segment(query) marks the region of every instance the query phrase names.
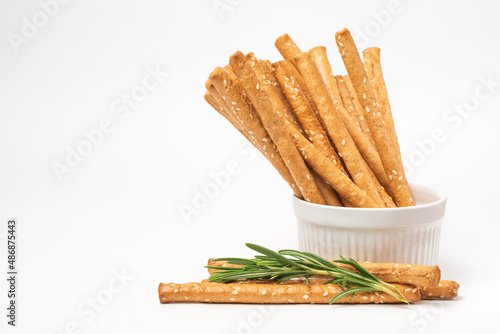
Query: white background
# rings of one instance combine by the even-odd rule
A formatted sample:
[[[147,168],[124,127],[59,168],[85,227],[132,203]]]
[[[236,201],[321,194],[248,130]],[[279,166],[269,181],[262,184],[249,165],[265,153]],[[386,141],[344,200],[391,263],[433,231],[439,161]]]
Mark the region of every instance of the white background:
[[[389,1],[275,1],[216,0],[194,1],[74,1],[52,8],[51,16],[44,23],[41,2],[1,0],[0,9],[0,265],[6,273],[6,227],[8,218],[18,218],[18,327],[6,325],[7,285],[3,278],[0,282],[1,333],[264,333],[316,331],[350,333],[488,333],[496,320],[496,288],[499,222],[498,215],[498,135],[500,91],[500,35],[499,4],[494,1],[400,1],[395,11]],[[254,305],[159,304],[157,293],[158,283],[200,281],[208,276],[203,267],[210,256],[253,256],[243,245],[248,241],[277,249],[298,247],[296,224],[291,208],[291,191],[266,160],[249,147],[242,136],[203,101],[205,79],[213,68],[227,64],[229,55],[239,49],[273,61],[280,59],[273,41],[286,31],[304,51],[321,44],[327,46],[336,75],[346,73],[334,44],[334,33],[347,26],[358,39],[360,47],[379,46],[382,50],[382,62],[409,181],[433,186],[448,194],[448,209],[443,228],[439,261],[443,277],[461,283],[460,298],[445,302],[423,302],[410,306],[373,305],[363,306],[289,305],[260,308]],[[71,171],[57,177],[53,164],[65,164],[69,149],[75,149],[86,140],[84,132],[95,130],[104,119],[113,127]],[[191,216],[181,216],[181,207],[194,207],[195,194],[213,181],[210,173],[221,173],[229,163],[238,163],[237,173]],[[167,73],[135,108],[125,108],[120,96],[139,90],[149,69]],[[438,128],[445,139],[433,144],[429,140]],[[26,25],[37,20],[39,27],[27,35]]]

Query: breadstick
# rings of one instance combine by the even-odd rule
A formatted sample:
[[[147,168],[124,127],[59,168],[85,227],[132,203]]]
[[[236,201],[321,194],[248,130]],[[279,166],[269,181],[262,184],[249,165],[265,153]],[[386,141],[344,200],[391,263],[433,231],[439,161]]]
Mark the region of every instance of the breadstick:
[[[366,135],[364,131],[361,128],[357,114],[355,112],[352,101],[350,97],[344,82],[342,75],[335,75],[334,78],[337,85],[338,91],[340,95],[342,102],[342,104],[356,124],[365,135]]]
[[[276,39],[275,44],[276,47],[283,57],[284,59],[288,60],[294,64],[295,66],[294,58],[303,51],[300,50],[300,49],[288,34],[284,34]]]
[[[379,207],[386,207],[379,192],[380,184],[373,176],[371,171],[362,157],[344,124],[340,115],[337,110],[313,61],[309,53],[304,52],[295,57],[297,68],[317,105],[318,111],[326,126],[326,130],[330,138],[335,145],[340,156],[343,160],[349,173],[356,184],[360,188],[368,193]],[[316,171],[324,178],[319,171]],[[354,205],[356,204],[347,199]],[[336,189],[342,197],[342,194]]]
[[[301,134],[297,131],[293,132],[294,130],[289,128],[294,142],[297,148],[304,159],[320,176],[330,184],[339,195],[343,199],[347,200],[351,204],[357,207],[367,207],[371,208],[380,207],[381,205],[375,202],[367,192],[363,190],[358,186],[344,173],[340,170],[338,166],[334,164],[332,160],[316,148]]]
[[[335,164],[341,166],[340,159],[334,149],[329,140],[326,132],[323,128],[307,100],[305,95],[299,86],[298,82],[290,70],[293,65],[285,60],[276,62],[273,64],[274,74],[281,88],[293,109],[308,139],[324,154],[332,158]]]
[[[429,287],[427,286],[421,287],[421,291],[422,299],[450,299],[454,298],[458,296],[458,290],[460,286],[457,282],[449,280],[441,280],[437,286],[433,287]]]
[[[260,83],[262,88],[268,96],[279,99],[279,102],[275,102],[283,111],[281,115],[282,120],[287,124],[289,124],[297,129],[297,130],[302,131],[302,130],[293,112],[291,107],[280,88],[277,85],[276,80],[273,75],[271,70],[270,77],[266,72],[262,66],[253,53],[246,54],[246,58],[251,67]]]
[[[392,207],[396,206],[393,201],[383,188],[389,189],[389,181],[376,148],[372,144],[343,105],[339,90],[336,82],[332,73],[332,69],[328,59],[325,47],[320,46],[312,49],[309,52],[323,80],[337,110],[344,124],[362,157],[377,179],[372,182],[376,184],[380,183],[384,188],[377,185],[377,189],[387,206]]]
[[[339,198],[338,194],[333,189],[327,182],[323,179],[313,170],[311,170],[311,174],[318,187],[319,190],[324,199],[326,204],[332,206],[343,206],[343,204]]]
[[[410,264],[396,263],[381,263],[359,262],[360,266],[383,281],[391,283],[412,284],[422,288],[425,287],[429,288],[438,286],[440,282],[441,274],[440,270],[438,266],[426,266]],[[213,261],[213,259],[208,259],[208,266],[235,267],[240,267],[242,266],[229,264],[224,261]],[[357,272],[353,267],[340,263],[335,263],[340,267],[344,269]],[[320,279],[326,279],[325,276],[313,276],[313,278]],[[217,269],[208,269],[211,276]]]
[[[231,115],[230,109],[233,115],[241,122],[231,122],[236,128],[242,127],[242,133],[271,163],[283,178],[290,186],[297,197],[302,198],[301,192],[296,185],[294,180],[288,169],[284,163],[280,154],[273,148],[274,144],[266,131],[253,107],[250,103],[243,95],[231,78],[228,72],[218,67],[211,74],[209,79],[211,84],[213,84],[217,92],[223,92],[221,100],[225,102],[228,110],[227,113]]]
[[[376,47],[373,47],[363,50],[363,57],[366,71],[370,82],[375,92],[375,93],[379,107],[390,135],[396,147],[396,153],[399,160],[401,160],[401,156],[399,142],[396,134],[395,127],[385,82],[382,71],[380,59],[380,48]]]
[[[375,146],[375,143],[372,136],[367,122],[364,116],[362,111],[362,107],[357,96],[351,81],[348,75],[344,75],[343,80],[346,86],[349,95],[351,99],[354,110],[359,122],[360,126],[365,134]]]
[[[273,92],[272,87],[266,88],[266,84],[259,81],[246,58],[242,53],[238,51],[230,57],[230,63],[234,72],[238,77],[256,111],[259,116],[262,123],[277,148],[303,196],[304,200],[319,204],[326,204],[311,176],[308,168],[296,148],[287,132],[283,122],[278,113],[283,114],[285,109]],[[260,66],[259,63],[254,66]]]
[[[406,179],[403,167],[396,156],[396,147],[387,129],[376,100],[375,93],[368,79],[365,69],[351,35],[347,28],[336,33],[336,41],[344,63],[361,104],[363,108],[364,115],[368,124],[384,167],[385,171],[389,178],[390,188],[398,206],[410,206],[415,205],[409,186]]]
[[[282,285],[278,284],[249,284],[227,283],[190,283],[180,284],[170,283],[166,284],[160,283],[158,290],[160,303],[179,302],[233,303],[262,304],[328,304],[334,296],[345,290],[336,284],[320,285],[313,285],[309,286],[301,284]],[[344,304],[393,303],[400,303],[395,298],[383,292],[357,292],[353,296],[349,295],[340,299],[335,303]],[[409,302],[419,301],[421,297],[418,287],[409,291],[405,291],[406,285],[395,285]]]

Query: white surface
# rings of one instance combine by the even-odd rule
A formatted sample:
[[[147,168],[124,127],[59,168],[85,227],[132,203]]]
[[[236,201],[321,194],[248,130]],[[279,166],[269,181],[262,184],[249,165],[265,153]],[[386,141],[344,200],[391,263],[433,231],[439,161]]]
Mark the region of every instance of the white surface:
[[[494,1],[401,1],[398,14],[380,15],[391,8],[387,1],[150,1],[71,1],[63,6],[15,52],[9,41],[10,33],[21,34],[25,17],[41,16],[39,1],[1,1],[0,10],[0,138],[1,268],[5,268],[5,230],[8,217],[19,219],[19,302],[18,327],[10,329],[2,312],[1,333],[169,333],[263,333],[316,331],[349,333],[489,333],[497,317],[493,277],[500,275],[496,260],[499,249],[498,188],[500,184],[497,161],[500,90],[499,5]],[[382,61],[403,154],[411,183],[431,184],[448,194],[448,209],[443,226],[439,262],[444,278],[461,282],[460,298],[447,302],[424,302],[411,306],[276,306],[270,309],[249,305],[161,305],[157,298],[157,283],[199,281],[207,276],[204,264],[209,256],[251,256],[243,242],[257,243],[276,249],[298,247],[297,231],[287,186],[263,158],[255,154],[236,131],[203,101],[204,83],[212,68],[226,64],[234,50],[253,51],[259,58],[280,59],[273,45],[275,38],[287,31],[304,50],[319,45],[327,46],[336,73],[345,73],[333,44],[334,32],[345,27],[354,32],[368,29],[373,36],[361,46],[377,45],[382,48]],[[64,162],[68,146],[74,150],[85,138],[82,132],[100,127],[107,131],[99,145],[59,182],[51,166],[54,161]],[[238,166],[228,182],[188,224],[180,214],[180,205],[191,205],[196,192],[212,182],[210,174],[233,168]],[[150,91],[134,109],[121,102],[122,94],[141,93],[144,78]],[[0,305],[6,305],[6,280],[0,280]],[[157,74],[158,85],[146,76],[154,70],[169,72],[168,78]],[[213,3],[231,3],[220,19]],[[128,274],[124,282],[116,279],[118,271]],[[483,86],[489,76],[497,85],[493,87]],[[94,312],[91,303],[98,297],[101,301]]]

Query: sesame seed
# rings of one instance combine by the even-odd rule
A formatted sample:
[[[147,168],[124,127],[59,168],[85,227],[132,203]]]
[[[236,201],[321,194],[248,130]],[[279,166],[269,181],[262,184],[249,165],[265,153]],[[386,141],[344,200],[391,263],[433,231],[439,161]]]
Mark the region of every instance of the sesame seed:
[[[328,291],[326,291],[323,295],[323,296],[327,296],[328,295]]]
[[[180,291],[177,289],[176,289],[172,292],[177,293]]]
[[[205,302],[209,302],[211,300],[209,299],[205,299]]]
[[[275,159],[274,158],[274,154],[271,154],[271,158]]]
[[[428,296],[433,296],[433,294],[434,293],[430,292],[429,291]]]
[[[383,295],[379,296],[383,299],[385,299],[385,296]]]
[[[392,172],[395,176],[396,175],[398,174],[396,170],[392,170]]]
[[[340,42],[337,43],[341,46],[342,46],[344,45]]]
[[[411,265],[409,264],[406,265],[408,266],[406,267],[411,268]]]
[[[367,94],[363,93],[363,99],[366,99],[366,95]]]
[[[370,300],[373,301],[374,300],[374,296],[371,296]]]
[[[226,86],[227,84],[227,82],[225,78],[223,81],[223,85]]]
[[[288,299],[288,302],[293,303],[293,300],[292,299]]]
[[[342,145],[345,145],[345,139],[342,139]]]
[[[188,297],[185,296],[184,299],[187,300],[188,300]]]
[[[277,292],[273,292],[272,294],[273,296],[277,294]]]
[[[311,179],[309,174],[306,175],[306,176],[309,181]]]
[[[440,298],[444,298],[446,296],[442,295],[441,294]]]
[[[342,56],[346,55],[345,54],[344,50],[342,50]]]
[[[252,131],[248,131],[249,134],[253,135],[254,133]]]
[[[380,294],[376,291],[375,290],[375,295],[379,296]]]
[[[266,150],[266,146],[264,144],[263,149],[265,152]]]
[[[366,77],[363,78],[363,83],[366,83]]]
[[[309,295],[305,295],[301,298],[306,299],[310,298],[309,297]]]
[[[366,108],[366,112],[369,113],[370,111],[370,110],[367,106]]]
[[[238,291],[232,291],[232,294],[237,295],[238,293]]]
[[[392,180],[392,175],[389,175],[389,179]]]
[[[395,266],[393,267],[398,267],[400,265],[397,263],[393,265]]]
[[[259,90],[259,83],[256,84],[256,89]]]
[[[236,301],[236,299],[232,298],[228,299],[231,301]]]
[[[438,286],[439,287],[443,287],[443,284],[439,283]]]
[[[380,300],[380,303],[383,304],[385,302],[382,300]]]
[[[267,290],[264,289],[261,293],[263,295],[267,294]]]
[[[397,179],[400,181],[402,180],[403,176],[401,176]]]
[[[363,120],[364,120],[364,116],[360,116],[360,119]]]
[[[262,138],[263,143],[264,142],[268,142],[268,139],[266,138]]]
[[[367,300],[369,298],[367,296],[363,296],[363,299]]]
[[[417,292],[417,288],[414,288],[412,291],[412,293],[416,293]]]
[[[413,201],[412,197],[409,197],[410,202],[414,202]]]
[[[410,289],[412,288],[408,288],[404,290],[407,292],[412,290]]]

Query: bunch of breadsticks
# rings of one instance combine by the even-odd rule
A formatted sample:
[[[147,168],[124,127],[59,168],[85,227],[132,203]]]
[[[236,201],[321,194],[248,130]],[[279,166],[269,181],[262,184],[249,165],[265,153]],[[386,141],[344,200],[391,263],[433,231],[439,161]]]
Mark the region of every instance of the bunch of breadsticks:
[[[308,284],[302,279],[292,279],[279,283],[274,280],[242,280],[229,283],[211,283],[206,280],[199,283],[161,283],[158,289],[160,303],[183,302],[226,303],[281,304],[328,304],[332,297],[342,292],[343,288],[336,284],[323,284],[332,277],[316,275],[308,279]],[[455,281],[441,280],[441,273],[439,267],[393,263],[377,263],[359,262],[361,266],[369,272],[384,281],[391,283],[398,288],[408,302],[415,302],[424,299],[451,299],[458,296],[459,284]],[[400,303],[394,297],[384,292],[358,292],[350,296],[343,297],[336,302],[341,304]],[[224,261],[214,261],[209,258],[208,267],[236,267]],[[353,271],[352,267],[339,264],[341,268]],[[218,269],[208,269],[212,276]]]
[[[230,57],[229,64],[223,68],[218,67],[211,73],[206,85],[205,100],[247,138],[270,162],[289,185],[296,196],[312,203],[337,206],[377,208],[415,205],[405,175],[391,111],[380,63],[380,48],[369,48],[363,51],[364,63],[361,58],[349,31],[344,29],[336,33],[335,40],[348,75],[334,75],[324,47],[317,47],[303,53],[287,34],[279,37],[275,44],[284,59],[273,63],[267,60],[257,59],[252,52],[246,55],[238,51]]]

